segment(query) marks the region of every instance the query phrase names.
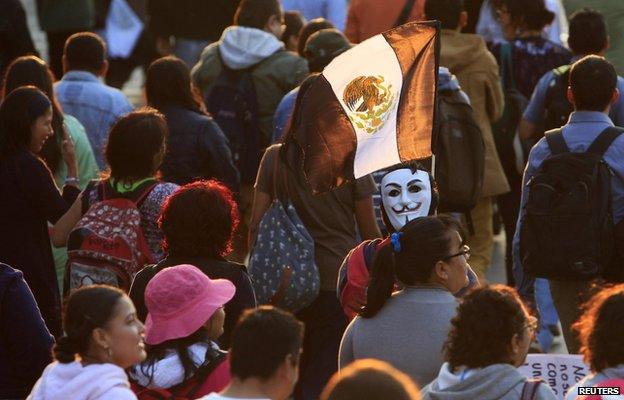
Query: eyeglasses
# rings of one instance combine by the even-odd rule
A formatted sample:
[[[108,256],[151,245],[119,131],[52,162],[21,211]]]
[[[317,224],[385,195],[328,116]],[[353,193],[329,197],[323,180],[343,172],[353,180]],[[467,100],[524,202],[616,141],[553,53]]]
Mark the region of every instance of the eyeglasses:
[[[538,320],[536,317],[532,316],[528,316],[527,320],[524,325],[524,328],[528,328],[532,333],[535,333],[537,331],[538,327]]]
[[[455,257],[462,256],[467,260],[469,259],[471,254],[471,250],[469,246],[465,245],[464,244],[461,251],[455,254],[450,255],[442,259],[445,261]]]

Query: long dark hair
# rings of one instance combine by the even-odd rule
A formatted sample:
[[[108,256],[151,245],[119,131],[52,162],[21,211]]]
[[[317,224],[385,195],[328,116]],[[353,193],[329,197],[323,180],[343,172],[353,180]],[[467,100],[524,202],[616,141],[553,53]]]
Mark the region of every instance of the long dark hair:
[[[55,96],[53,88],[53,76],[51,71],[45,62],[36,56],[24,56],[18,58],[11,63],[6,71],[4,89],[4,95],[6,95],[15,89],[22,86],[32,85],[43,91],[50,101],[52,105],[53,116],[52,121],[53,135],[45,142],[39,155],[45,162],[54,175],[57,170],[62,159],[63,121],[63,117],[62,110]]]
[[[51,104],[49,100],[43,92],[34,86],[25,86],[13,90],[3,101],[0,105],[0,163],[9,156],[21,150],[28,150],[30,143],[32,134],[31,127],[34,122],[48,110]]]
[[[150,385],[152,383],[154,375],[156,363],[164,358],[170,351],[174,351],[178,356],[184,370],[184,381],[188,380],[197,373],[199,366],[194,363],[189,353],[189,347],[198,343],[205,343],[208,347],[204,362],[208,364],[219,356],[218,350],[211,347],[210,341],[206,327],[203,326],[192,334],[186,337],[169,340],[156,345],[146,345],[147,358],[138,367],[145,376],[149,378]]]
[[[436,263],[448,255],[451,248],[452,232],[456,231],[461,235],[463,231],[459,223],[451,217],[443,215],[418,218],[409,222],[391,239],[387,239],[380,247],[375,257],[367,294],[367,302],[365,307],[361,310],[360,315],[365,318],[373,318],[384,305],[393,292],[396,277],[402,284],[407,286],[426,283],[430,278],[434,270]],[[392,244],[392,240],[397,240],[396,244]]]
[[[74,361],[76,354],[83,354],[88,350],[93,330],[97,328],[103,328],[113,316],[115,309],[121,298],[125,295],[123,291],[116,288],[104,285],[91,285],[75,290],[68,298],[66,302],[63,315],[63,328],[65,335],[60,338],[53,349],[54,358],[61,363],[70,363]]]
[[[162,111],[162,108],[169,105],[174,105],[189,109],[198,112],[204,112],[202,102],[197,91],[191,83],[189,67],[180,59],[173,56],[167,56],[156,60],[149,66],[146,77],[145,88],[148,105]]]

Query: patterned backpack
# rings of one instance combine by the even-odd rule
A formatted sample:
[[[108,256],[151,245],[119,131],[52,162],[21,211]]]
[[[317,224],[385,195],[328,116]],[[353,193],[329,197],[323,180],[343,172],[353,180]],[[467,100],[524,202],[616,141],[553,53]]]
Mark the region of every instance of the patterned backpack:
[[[282,180],[279,167],[279,152],[275,152],[274,157],[273,181],[274,185],[273,201],[270,207],[266,212],[260,222],[255,243],[251,252],[248,271],[252,280],[258,304],[271,304],[295,313],[311,304],[317,298],[320,288],[320,279],[319,272],[314,260],[314,241],[302,222],[288,196],[281,199],[278,195],[278,181]]]
[[[141,227],[141,214],[138,208],[156,185],[157,181],[147,186],[134,201],[126,198],[115,198],[109,183],[106,179],[94,187],[91,183],[83,193],[88,193],[90,187],[98,191],[100,200],[92,205],[69,234],[68,241],[68,259],[65,280],[65,287],[71,290],[87,285],[96,284],[105,284],[121,288],[127,292],[130,287],[132,277],[146,264],[154,262]]]

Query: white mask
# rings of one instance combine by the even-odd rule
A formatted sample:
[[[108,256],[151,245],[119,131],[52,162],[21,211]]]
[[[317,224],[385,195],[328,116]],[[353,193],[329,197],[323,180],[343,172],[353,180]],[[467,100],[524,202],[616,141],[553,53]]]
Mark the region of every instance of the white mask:
[[[429,215],[432,197],[431,186],[429,175],[426,171],[418,170],[414,173],[408,168],[393,171],[387,174],[382,178],[381,185],[381,195],[384,208],[390,222],[396,231],[400,230],[408,221]]]

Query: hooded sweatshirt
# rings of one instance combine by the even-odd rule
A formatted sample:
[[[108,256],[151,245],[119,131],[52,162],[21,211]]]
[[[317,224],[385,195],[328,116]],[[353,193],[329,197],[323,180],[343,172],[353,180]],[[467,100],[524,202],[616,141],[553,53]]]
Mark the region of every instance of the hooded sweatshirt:
[[[476,399],[499,400],[520,400],[524,385],[527,379],[519,373],[516,368],[508,364],[496,364],[480,369],[471,369],[459,368],[451,373],[448,363],[444,363],[437,378],[421,390],[422,400],[472,400]],[[546,384],[542,383],[538,387],[534,400],[557,400],[556,396]]]
[[[565,398],[567,400],[573,400],[577,397],[578,387],[590,387],[598,385],[602,382],[607,380],[620,379],[624,379],[624,364],[620,364],[612,368],[608,368],[598,373],[589,375],[580,381],[573,387],[569,390]]]
[[[499,68],[495,58],[488,50],[483,39],[479,35],[465,34],[450,30],[442,30],[441,42],[440,65],[449,69],[450,73],[456,76],[462,89],[470,99],[475,114],[475,118],[481,130],[485,146],[485,158],[484,179],[482,197],[488,197],[503,194],[509,191],[509,186],[503,171],[496,148],[491,128],[491,124],[499,119],[502,115],[504,104],[504,100],[498,72]]]
[[[265,139],[267,145],[271,136],[273,116],[276,108],[283,96],[301,83],[308,73],[307,62],[296,54],[285,50],[282,42],[271,33],[259,29],[241,26],[230,26],[223,33],[219,41],[208,46],[203,52],[197,65],[193,66],[192,75],[193,81],[205,96],[221,72],[224,64],[230,69],[237,70],[252,68],[252,77],[256,91],[258,106],[259,127]]]
[[[78,361],[66,364],[55,362],[49,365],[33,389],[27,400],[137,400],[136,396],[130,389],[128,379],[123,369],[113,364],[93,364],[84,366]]]

